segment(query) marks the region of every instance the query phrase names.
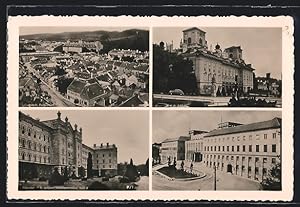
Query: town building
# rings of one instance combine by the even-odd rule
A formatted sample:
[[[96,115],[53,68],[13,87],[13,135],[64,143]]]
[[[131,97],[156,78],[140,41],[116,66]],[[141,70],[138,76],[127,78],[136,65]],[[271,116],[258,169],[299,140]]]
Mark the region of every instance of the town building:
[[[196,77],[198,90],[199,94],[215,96],[218,94],[227,95],[227,96],[232,94],[236,91],[240,91],[242,93],[247,93],[253,89],[253,74],[254,68],[252,68],[251,64],[246,64],[242,55],[242,50],[240,46],[234,46],[227,48],[223,51],[218,43],[213,51],[212,47],[208,50],[206,36],[206,32],[195,27],[183,31],[183,42],[180,42],[181,54],[189,59],[193,62],[193,68]]]
[[[271,77],[270,73],[267,73],[265,77],[255,77],[254,88],[256,93],[257,92],[258,94],[262,94],[276,96],[281,96],[281,81]]]
[[[161,163],[167,163],[169,159],[172,163],[174,159],[177,160],[184,160],[185,158],[185,142],[191,138],[187,136],[179,136],[181,137],[171,138],[165,139],[161,144],[161,149],[160,147],[161,153]]]
[[[66,40],[68,41],[63,45],[63,51],[69,53],[82,53],[86,47],[87,50],[95,51],[97,52],[102,49],[103,49],[103,45],[98,41],[92,42],[83,42],[82,40],[78,40],[78,42],[70,42],[70,40]]]
[[[96,171],[96,175],[101,176],[111,176],[116,175],[117,167],[117,147],[108,143],[105,145],[101,144],[100,146],[95,145],[92,147],[83,144],[82,134],[83,136],[82,128],[78,128],[77,124],[72,126],[67,117],[63,120],[62,120],[60,111],[57,115],[56,119],[42,121],[38,119],[35,119],[19,111],[19,175],[20,179],[26,179],[39,178],[43,177],[48,178],[52,173],[54,168],[57,168],[60,173],[64,172],[66,166],[72,176],[72,174],[79,176],[79,172],[82,167],[85,169],[85,174],[86,176],[87,162],[89,152],[92,156],[93,164],[93,171]]]
[[[273,165],[280,162],[281,152],[281,118],[274,118],[271,120],[247,124],[243,124],[231,122],[220,123],[218,128],[208,132],[203,132],[196,134],[193,132],[190,133],[191,139],[185,142],[185,159],[190,162],[200,163],[207,167],[212,168],[216,167],[217,170],[230,173],[247,178],[262,181],[267,176],[267,172],[271,169]]]

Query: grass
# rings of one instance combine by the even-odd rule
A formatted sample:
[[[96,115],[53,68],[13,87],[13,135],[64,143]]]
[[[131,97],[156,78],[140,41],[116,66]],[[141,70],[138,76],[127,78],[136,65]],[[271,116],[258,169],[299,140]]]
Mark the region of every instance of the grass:
[[[158,169],[158,171],[170,177],[177,178],[190,178],[197,177],[197,175],[192,173],[187,172],[182,170],[179,170],[171,166],[169,167],[165,167]]]

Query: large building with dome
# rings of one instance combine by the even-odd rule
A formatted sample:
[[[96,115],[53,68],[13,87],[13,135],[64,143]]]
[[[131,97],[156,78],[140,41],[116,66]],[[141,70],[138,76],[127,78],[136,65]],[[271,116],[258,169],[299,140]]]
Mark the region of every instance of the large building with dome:
[[[227,95],[227,96],[232,95],[235,91],[239,91],[243,93],[247,93],[253,89],[254,75],[254,69],[251,64],[248,64],[244,61],[241,46],[232,46],[222,50],[220,45],[218,43],[212,50],[212,45],[209,50],[206,38],[206,32],[198,28],[194,27],[184,30],[183,31],[183,39],[180,43],[180,51],[183,56],[189,59],[193,62],[193,67],[197,82],[197,85],[199,94],[215,96],[218,94]]]

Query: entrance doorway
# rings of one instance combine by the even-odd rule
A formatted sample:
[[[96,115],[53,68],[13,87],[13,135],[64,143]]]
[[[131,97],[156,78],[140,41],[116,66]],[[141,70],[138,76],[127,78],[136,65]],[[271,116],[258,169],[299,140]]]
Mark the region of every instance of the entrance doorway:
[[[233,165],[229,164],[227,166],[227,172],[233,173],[232,172],[232,166]]]

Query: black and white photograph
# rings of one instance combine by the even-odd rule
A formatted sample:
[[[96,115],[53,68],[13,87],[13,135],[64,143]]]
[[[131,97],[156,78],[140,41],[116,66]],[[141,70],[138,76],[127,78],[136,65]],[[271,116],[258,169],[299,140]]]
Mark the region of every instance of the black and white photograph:
[[[153,104],[157,107],[193,107],[212,106],[216,107],[220,106],[239,107],[281,107],[282,103],[281,99],[282,93],[282,28],[253,28],[203,27],[159,27],[153,29]]]
[[[281,177],[281,148],[282,144],[281,127],[281,111],[188,111],[184,110],[180,111],[159,110],[153,112],[152,167],[152,186],[153,190],[202,191],[224,190],[239,191],[259,191],[263,190],[274,191],[280,191],[282,188]]]
[[[89,107],[147,107],[149,103],[149,29],[141,28],[131,28],[115,27],[109,28],[103,27],[48,27],[20,27],[19,46],[19,106],[32,107],[30,106],[49,107],[70,107],[74,106]]]
[[[19,190],[149,190],[149,116],[147,111],[86,111],[70,110],[59,111],[49,110],[45,111],[33,110],[27,111],[19,111],[19,147],[18,151],[19,157]]]

